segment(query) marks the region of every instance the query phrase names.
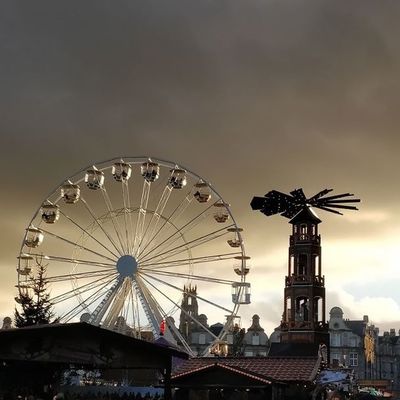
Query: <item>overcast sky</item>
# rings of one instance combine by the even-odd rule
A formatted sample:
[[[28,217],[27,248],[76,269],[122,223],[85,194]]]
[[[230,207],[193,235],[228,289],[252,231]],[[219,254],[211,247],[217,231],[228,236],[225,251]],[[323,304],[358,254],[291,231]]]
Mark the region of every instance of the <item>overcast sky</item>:
[[[252,258],[249,279],[253,287],[252,304],[241,309],[242,325],[249,327],[253,313],[258,313],[268,334],[279,324],[282,312],[289,229],[286,219],[277,216],[268,218],[251,210],[249,204],[253,195],[262,195],[273,189],[288,191],[301,186],[309,196],[324,188],[334,188],[336,193],[351,192],[362,199],[359,212],[348,212],[342,217],[319,212],[323,251],[323,272],[326,277],[328,310],[335,305],[342,307],[347,318],[361,319],[366,313],[377,326],[400,328],[400,265],[399,260],[400,214],[399,146],[400,106],[400,3],[396,1],[302,1],[298,0],[138,1],[10,1],[0,3],[0,167],[1,188],[0,317],[13,314],[16,278],[15,264],[25,228],[48,192],[77,170],[96,161],[123,155],[157,157],[181,164],[207,179],[231,205],[238,224],[244,228],[246,251]]]

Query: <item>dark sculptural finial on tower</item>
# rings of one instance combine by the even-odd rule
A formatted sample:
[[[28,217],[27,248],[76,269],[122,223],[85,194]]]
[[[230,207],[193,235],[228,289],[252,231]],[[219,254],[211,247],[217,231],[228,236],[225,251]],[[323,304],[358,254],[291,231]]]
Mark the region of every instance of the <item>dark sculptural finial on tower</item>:
[[[360,202],[360,199],[348,198],[355,195],[348,193],[341,194],[330,196],[325,196],[334,189],[325,189],[307,199],[302,188],[296,189],[287,194],[274,190],[270,191],[263,197],[253,197],[251,204],[252,210],[259,210],[264,214],[268,216],[279,214],[287,218],[293,218],[298,212],[307,207],[314,207],[326,211],[342,215],[343,214],[336,209],[359,210],[353,205],[348,204]]]

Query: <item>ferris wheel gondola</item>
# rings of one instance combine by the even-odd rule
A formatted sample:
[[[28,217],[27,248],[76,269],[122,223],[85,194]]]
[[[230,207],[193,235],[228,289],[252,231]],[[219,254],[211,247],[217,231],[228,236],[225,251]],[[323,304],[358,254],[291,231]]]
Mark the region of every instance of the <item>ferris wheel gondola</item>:
[[[35,262],[45,262],[51,300],[62,323],[81,319],[87,322],[141,338],[149,330],[156,339],[162,321],[166,321],[165,337],[190,352],[190,341],[175,325],[175,321],[184,310],[181,304],[183,288],[193,282],[198,290],[195,296],[202,313],[219,322],[227,321],[218,336],[196,315],[189,314],[193,327],[208,332],[218,342],[224,339],[241,305],[250,303],[250,284],[245,280],[249,270],[242,237],[242,229],[237,226],[229,206],[205,179],[175,163],[143,157],[126,157],[100,162],[83,169],[66,179],[46,197],[28,225],[18,258],[18,286],[20,293],[28,292],[34,282]]]

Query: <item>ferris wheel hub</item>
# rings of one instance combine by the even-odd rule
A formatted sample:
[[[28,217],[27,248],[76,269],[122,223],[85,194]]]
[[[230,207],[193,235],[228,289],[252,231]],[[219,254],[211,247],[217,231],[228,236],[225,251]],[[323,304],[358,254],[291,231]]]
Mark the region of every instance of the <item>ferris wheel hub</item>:
[[[133,277],[136,273],[138,268],[138,264],[134,256],[128,255],[122,255],[118,260],[116,266],[116,268],[118,272],[122,278],[129,277]]]

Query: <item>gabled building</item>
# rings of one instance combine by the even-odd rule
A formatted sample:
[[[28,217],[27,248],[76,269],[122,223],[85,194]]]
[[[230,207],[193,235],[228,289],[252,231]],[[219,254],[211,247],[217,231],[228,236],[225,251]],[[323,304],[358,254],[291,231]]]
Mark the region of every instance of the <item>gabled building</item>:
[[[264,331],[260,324],[260,318],[256,313],[252,318],[252,324],[244,335],[243,342],[242,350],[242,354],[247,357],[256,356],[266,356],[268,352],[269,348],[269,342],[267,334]]]
[[[362,320],[354,320],[344,319],[342,309],[338,307],[333,307],[330,312],[329,328],[330,336],[330,363],[333,365],[340,365],[354,369],[356,379],[374,379],[378,378],[377,350],[378,336],[379,330],[373,325],[369,324],[369,319],[366,314]]]

